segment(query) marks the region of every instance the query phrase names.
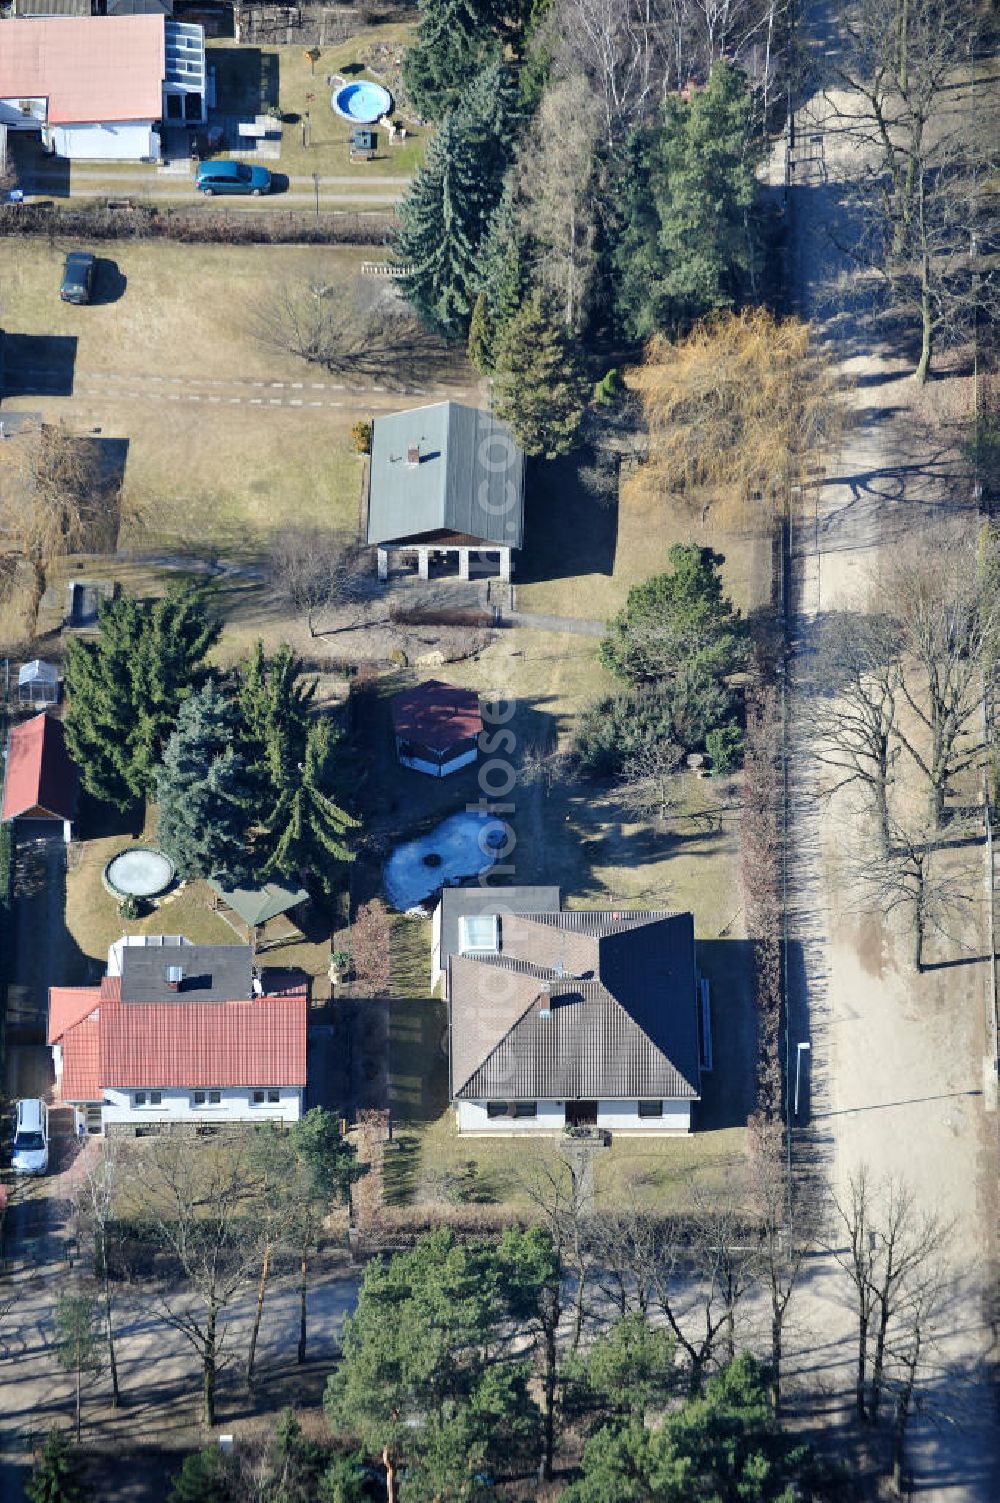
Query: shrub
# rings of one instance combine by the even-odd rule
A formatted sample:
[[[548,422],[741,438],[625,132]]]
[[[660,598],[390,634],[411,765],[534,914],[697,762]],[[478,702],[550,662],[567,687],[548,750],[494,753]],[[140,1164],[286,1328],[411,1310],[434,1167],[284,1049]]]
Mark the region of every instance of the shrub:
[[[373,423],[369,420],[360,420],[354,424],[351,430],[351,438],[354,449],[359,454],[371,454]]]
[[[124,894],[118,904],[118,913],[123,920],[130,921],[138,919],[141,915],[142,907],[139,899],[134,894]]]
[[[581,769],[602,776],[617,776],[626,761],[646,746],[670,742],[689,752],[707,745],[709,736],[718,728],[731,724],[734,694],[725,684],[692,667],[671,680],[655,685],[639,686],[602,699],[589,706],[580,717],[573,746]]]
[[[610,405],[616,400],[623,390],[623,383],[618,368],[611,368],[596,384],[594,390],[594,399],[598,404],[606,406]]]
[[[211,210],[165,209],[137,203],[126,209],[109,209],[105,204],[84,202],[57,209],[45,204],[0,205],[0,237],[40,235],[78,236],[93,241],[164,239],[190,243],[238,244],[275,243],[300,244],[336,244],[384,246],[391,221],[385,213],[336,211],[317,216],[288,210],[243,213],[220,208]]]
[[[713,774],[722,775],[732,771],[741,761],[743,742],[743,732],[737,721],[729,720],[709,731],[705,739],[706,750],[711,760]]]

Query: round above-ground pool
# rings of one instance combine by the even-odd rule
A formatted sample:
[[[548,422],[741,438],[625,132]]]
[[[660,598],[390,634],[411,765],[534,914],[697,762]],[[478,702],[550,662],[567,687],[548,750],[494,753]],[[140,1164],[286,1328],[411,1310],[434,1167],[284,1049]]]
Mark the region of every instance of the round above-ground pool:
[[[497,817],[472,811],[462,811],[445,820],[426,835],[397,847],[384,868],[385,892],[392,906],[401,912],[416,908],[442,887],[473,878],[490,868],[507,844],[508,834],[505,822]]]
[[[339,115],[356,123],[374,123],[393,109],[393,100],[388,90],[374,82],[363,80],[342,85],[334,91],[331,101],[332,108]]]
[[[152,847],[132,847],[117,854],[105,866],[103,876],[104,886],[114,896],[120,898],[131,896],[146,899],[154,898],[167,890],[174,880],[175,873],[172,861],[161,851]]]

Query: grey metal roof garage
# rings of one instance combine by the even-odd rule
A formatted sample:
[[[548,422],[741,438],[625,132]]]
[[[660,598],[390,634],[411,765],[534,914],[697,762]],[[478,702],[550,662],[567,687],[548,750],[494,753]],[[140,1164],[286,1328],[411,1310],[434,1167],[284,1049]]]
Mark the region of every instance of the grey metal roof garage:
[[[368,543],[379,544],[408,541],[462,540],[520,549],[523,541],[524,456],[507,426],[489,412],[453,402],[441,402],[374,419],[369,482]]]

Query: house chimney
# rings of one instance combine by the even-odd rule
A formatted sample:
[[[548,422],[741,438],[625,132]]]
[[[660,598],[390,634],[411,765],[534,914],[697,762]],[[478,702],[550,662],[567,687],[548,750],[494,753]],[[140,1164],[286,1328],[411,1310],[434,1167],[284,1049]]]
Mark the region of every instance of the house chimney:
[[[407,451],[407,462],[408,466],[415,467],[419,465],[421,460],[420,447],[419,443],[409,444]]]
[[[184,971],[182,966],[178,965],[169,965],[166,971],[166,984],[169,990],[176,992],[180,990],[184,977]]]
[[[538,998],[538,1015],[541,1020],[549,1020],[551,1016],[551,981],[546,980],[541,983],[541,987]]]

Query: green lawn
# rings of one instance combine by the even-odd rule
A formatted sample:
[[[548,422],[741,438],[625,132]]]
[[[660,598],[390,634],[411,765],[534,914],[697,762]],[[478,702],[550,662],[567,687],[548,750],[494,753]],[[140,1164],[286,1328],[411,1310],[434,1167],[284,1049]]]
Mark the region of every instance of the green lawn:
[[[567,1141],[560,1136],[541,1138],[492,1137],[479,1139],[459,1135],[448,1101],[447,1062],[445,1052],[446,1008],[440,1001],[406,998],[393,1001],[390,1016],[390,1104],[394,1127],[394,1148],[385,1157],[384,1178],[387,1205],[398,1208],[472,1204],[501,1205],[516,1213],[531,1214],[532,1190],[542,1169],[560,1171]],[[611,1148],[595,1154],[595,1206],[600,1209],[639,1204],[665,1211],[683,1207],[697,1190],[709,1190],[741,1169],[744,1134],[740,1126],[654,1142],[616,1136]]]
[[[525,550],[518,563],[516,578],[518,608],[524,611],[604,620],[621,607],[630,586],[668,567],[668,550],[674,542],[711,546],[724,555],[723,577],[727,591],[741,608],[748,612],[769,603],[771,574],[770,536],[751,514],[740,527],[713,516],[709,526],[702,523],[700,506],[655,489],[641,469],[623,477],[617,505],[602,504],[579,483],[577,460],[572,457],[549,464],[529,465]]]
[[[102,974],[109,945],[123,934],[181,933],[195,944],[237,944],[245,941],[245,930],[235,929],[213,909],[211,891],[203,881],[188,881],[168,893],[142,919],[126,921],[119,916],[117,901],[105,890],[101,874],[113,855],[133,845],[155,843],[155,812],[147,809],[142,829],[113,810],[85,798],[79,823],[79,839],[69,848],[66,888],[66,927],[81,952],[99,963]],[[267,967],[301,969],[314,979],[313,1000],[321,1000],[330,993],[327,975],[330,950],[330,925],[315,908],[292,916],[301,919],[305,938],[261,952],[260,964]],[[269,928],[265,938],[276,937],[282,927],[277,923]]]
[[[168,242],[121,242],[114,247],[114,262],[127,285],[118,299],[81,308],[60,302],[57,293],[65,244],[43,240],[8,240],[0,279],[6,327],[28,359],[64,374],[67,395],[11,391],[4,409],[41,410],[47,419],[98,428],[102,436],[127,442],[121,547],[134,549],[243,556],[257,552],[275,528],[299,521],[357,527],[363,469],[347,435],[358,414],[349,408],[305,406],[307,383],[325,375],[297,357],[266,348],[250,332],[253,309],[275,285],[319,270],[325,281],[351,283],[364,256],[357,250],[185,245]],[[266,382],[302,382],[282,390],[303,400],[302,407],[269,405]],[[337,400],[337,392],[323,390],[322,400]],[[237,383],[216,393],[211,383]]]
[[[208,43],[208,62],[215,68],[220,109],[227,112],[256,113],[276,104],[285,118],[282,128],[281,157],[276,166],[294,180],[315,173],[355,178],[361,191],[367,178],[391,176],[406,180],[422,162],[429,128],[417,125],[405,109],[397,108],[393,117],[405,124],[408,139],[391,145],[385,130],[379,131],[379,151],[373,161],[350,163],[348,156],[349,123],[332,111],[327,76],[342,75],[354,79],[374,79],[398,94],[396,62],[416,33],[414,24],[387,23],[362,27],[355,35],[334,46],[325,47],[313,67],[301,46],[237,47],[229,40]],[[392,60],[387,71],[375,74],[368,65],[373,51],[385,49]],[[303,116],[309,111],[308,145],[303,145]]]

